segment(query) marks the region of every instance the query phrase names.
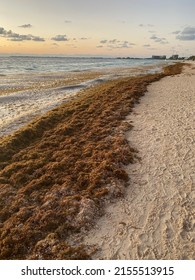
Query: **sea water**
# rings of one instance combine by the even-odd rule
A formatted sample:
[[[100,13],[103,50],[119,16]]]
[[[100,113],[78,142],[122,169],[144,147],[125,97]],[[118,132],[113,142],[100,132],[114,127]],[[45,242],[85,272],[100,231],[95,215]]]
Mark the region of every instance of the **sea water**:
[[[120,59],[116,58],[96,57],[48,57],[18,56],[0,56],[0,75],[30,73],[30,72],[34,73],[39,72],[37,73],[54,72],[66,72],[90,70],[99,69],[107,67],[111,68],[122,67],[130,67],[148,65],[152,65],[159,64],[159,60],[149,59]]]
[[[126,59],[106,58],[72,57],[10,57],[0,57],[0,136],[7,135],[13,132],[34,118],[55,107],[73,97],[79,90],[107,80],[125,76],[142,75],[159,71],[166,62],[149,59]]]

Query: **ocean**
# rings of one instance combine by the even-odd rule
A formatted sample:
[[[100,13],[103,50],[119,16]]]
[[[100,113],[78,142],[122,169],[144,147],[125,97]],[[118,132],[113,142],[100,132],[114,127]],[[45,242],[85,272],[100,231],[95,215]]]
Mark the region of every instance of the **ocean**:
[[[76,95],[80,89],[83,89],[108,80],[151,73],[159,72],[163,66],[170,62],[148,59],[128,59],[72,57],[13,57],[6,57],[0,57],[0,136],[8,135],[30,121],[35,117],[39,116],[61,104]]]
[[[154,65],[159,64],[160,60],[148,59],[120,59],[114,58],[92,57],[44,57],[22,56],[0,56],[0,75],[13,74],[35,73],[58,72],[66,72],[101,69],[103,68],[130,67],[149,65]]]

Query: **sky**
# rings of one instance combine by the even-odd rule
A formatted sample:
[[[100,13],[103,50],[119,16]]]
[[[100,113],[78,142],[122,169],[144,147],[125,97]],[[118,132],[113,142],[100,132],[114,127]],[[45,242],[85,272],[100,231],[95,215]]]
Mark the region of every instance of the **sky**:
[[[140,57],[151,57],[151,55],[165,55],[170,56],[174,54],[178,54],[186,57],[191,55],[195,55],[195,0],[82,0],[1,0],[0,17],[0,54],[67,55],[121,56]]]

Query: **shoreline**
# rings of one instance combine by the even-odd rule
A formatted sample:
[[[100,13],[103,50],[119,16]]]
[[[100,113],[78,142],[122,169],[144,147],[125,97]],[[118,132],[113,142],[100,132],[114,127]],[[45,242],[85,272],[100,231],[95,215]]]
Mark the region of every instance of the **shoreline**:
[[[89,87],[105,81],[114,80],[126,77],[144,75],[147,73],[155,73],[161,70],[162,63],[154,66],[146,66],[126,68],[116,68],[112,69],[108,68],[83,72],[72,73],[74,72],[66,73],[40,73],[29,75],[24,75],[18,74],[13,76],[13,82],[9,83],[9,88],[1,88],[0,93],[0,104],[1,108],[0,115],[0,125],[1,129],[0,133],[0,137],[12,133],[37,117],[41,116],[48,111],[73,98],[75,98],[81,89],[85,89]],[[6,77],[1,79],[1,83],[5,79],[10,79]],[[22,90],[21,83],[24,88]]]
[[[0,191],[1,237],[1,259],[89,259],[90,255],[80,243],[71,244],[70,239],[86,228],[90,228],[97,218],[102,215],[102,206],[110,200],[116,200],[124,195],[126,185],[129,179],[123,166],[134,162],[137,153],[136,149],[130,147],[124,133],[133,127],[125,121],[126,116],[130,113],[135,105],[147,90],[148,85],[166,76],[180,74],[183,64],[177,64],[165,68],[164,73],[143,76],[135,78],[125,78],[113,81],[109,81],[87,89],[74,100],[68,102],[47,113],[41,118],[36,119],[25,127],[11,135],[0,139]]]

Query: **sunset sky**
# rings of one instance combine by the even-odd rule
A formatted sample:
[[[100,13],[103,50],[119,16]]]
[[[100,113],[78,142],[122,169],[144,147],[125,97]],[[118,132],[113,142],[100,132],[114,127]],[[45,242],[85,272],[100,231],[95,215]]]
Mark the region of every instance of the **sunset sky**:
[[[102,0],[1,0],[0,17],[0,54],[30,54],[77,55],[135,56],[149,57],[153,54],[160,55],[170,55],[178,53],[181,56],[186,56],[195,55],[195,0]]]

